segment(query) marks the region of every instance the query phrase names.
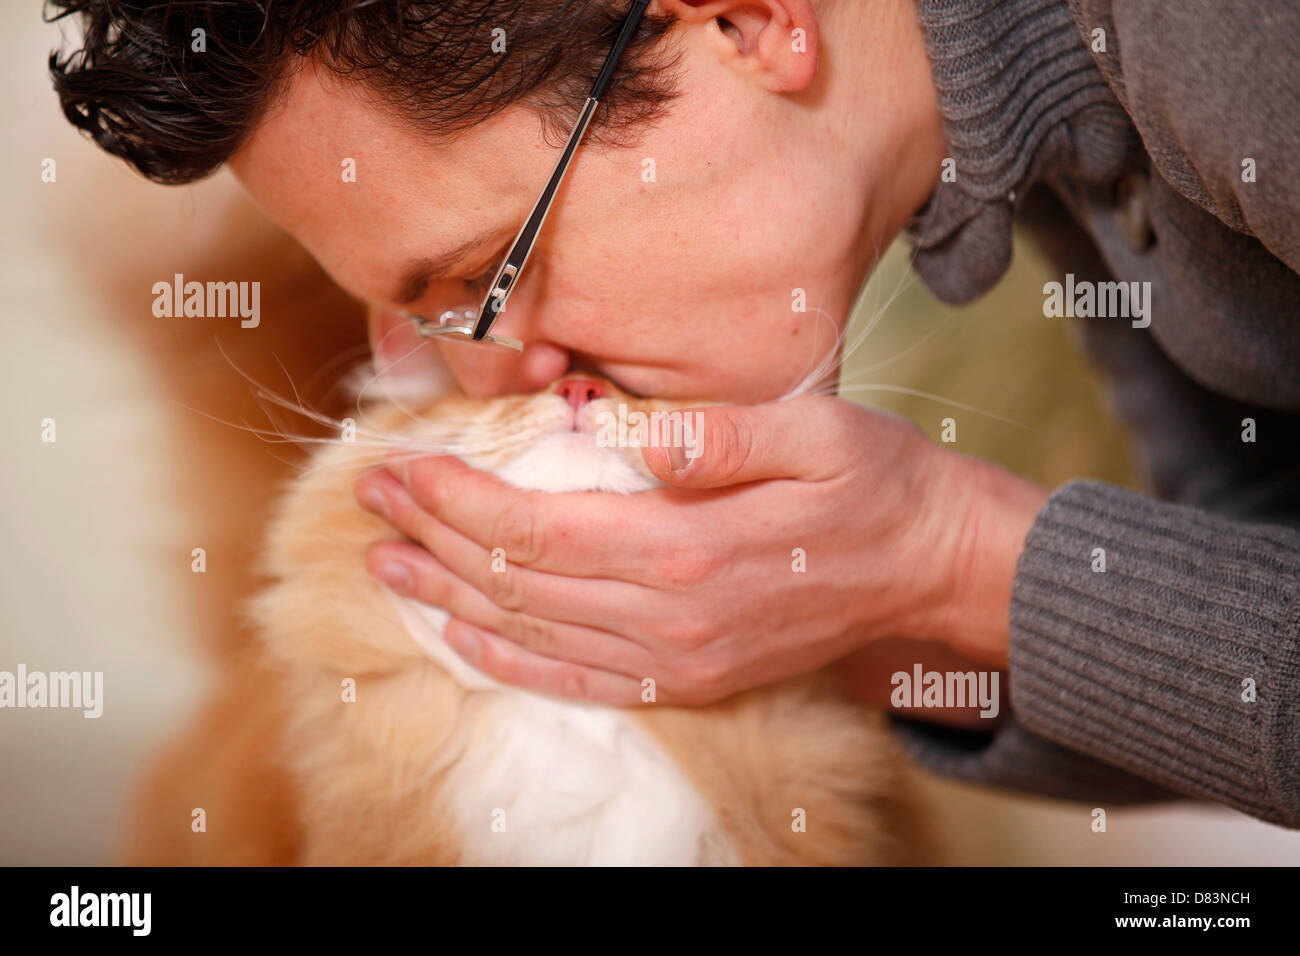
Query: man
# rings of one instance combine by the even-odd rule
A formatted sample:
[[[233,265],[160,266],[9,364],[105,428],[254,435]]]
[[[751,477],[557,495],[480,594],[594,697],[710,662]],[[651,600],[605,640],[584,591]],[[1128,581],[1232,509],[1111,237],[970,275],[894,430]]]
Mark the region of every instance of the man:
[[[656,677],[660,702],[698,703],[821,666],[890,636],[941,642],[967,668],[1010,670],[1015,715],[989,734],[898,723],[918,759],[949,775],[1088,800],[1144,799],[1172,791],[1225,803],[1266,820],[1300,826],[1300,268],[1299,85],[1288,57],[1300,14],[1254,0],[1009,0],[656,0],[625,56],[497,331],[526,341],[521,356],[446,344],[441,355],[464,390],[482,395],[541,388],[574,366],[594,369],[637,393],[733,402],[705,411],[705,454],[693,460],[648,448],[646,462],[672,488],[631,498],[521,494],[452,460],[426,459],[363,478],[357,498],[413,540],[376,546],[369,567],[388,586],[451,610],[448,643],[476,666],[503,682],[616,704],[635,704],[644,675]],[[432,375],[408,315],[474,307],[532,205],[626,9],[624,2],[134,3],[60,0],[88,21],[84,53],[51,61],[66,114],[107,149],[161,182],[188,182],[227,162],[270,216],[295,235],[343,287],[372,305],[372,342],[393,378]],[[1088,343],[1143,445],[1153,489],[1174,504],[1083,481],[1050,493],[1003,471],[932,446],[902,422],[826,397],[776,402],[828,353],[876,254],[906,228],[920,276],[942,300],[964,303],[988,289],[1008,267],[1015,216],[1037,225],[1060,257],[1065,314],[1090,315]],[[785,573],[793,547],[809,551],[809,573]],[[509,573],[486,574],[494,547],[507,549]],[[791,308],[800,290],[821,310]]]

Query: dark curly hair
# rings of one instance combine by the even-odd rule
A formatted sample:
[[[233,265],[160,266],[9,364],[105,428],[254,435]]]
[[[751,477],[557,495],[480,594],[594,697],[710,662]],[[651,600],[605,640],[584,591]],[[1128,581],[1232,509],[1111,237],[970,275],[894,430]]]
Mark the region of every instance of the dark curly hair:
[[[548,139],[564,135],[604,59],[627,7],[626,0],[46,0],[46,19],[78,18],[84,30],[81,49],[50,54],[49,66],[65,117],[111,154],[120,157],[152,180],[173,185],[209,175],[238,149],[295,70],[311,59],[365,86],[379,106],[400,121],[436,136],[461,131],[517,102],[539,113]],[[676,55],[661,41],[673,19],[645,17],[588,135],[609,141],[657,117],[674,94]],[[492,52],[495,28],[504,29],[505,53]],[[198,36],[207,49],[195,53]]]

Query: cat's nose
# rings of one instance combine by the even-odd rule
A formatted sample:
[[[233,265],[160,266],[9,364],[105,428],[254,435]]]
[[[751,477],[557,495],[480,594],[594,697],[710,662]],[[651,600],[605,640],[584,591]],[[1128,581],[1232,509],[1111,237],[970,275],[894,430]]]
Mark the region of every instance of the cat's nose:
[[[555,392],[565,399],[572,409],[576,411],[586,404],[605,395],[605,388],[603,384],[595,379],[580,375],[566,376],[555,384]]]

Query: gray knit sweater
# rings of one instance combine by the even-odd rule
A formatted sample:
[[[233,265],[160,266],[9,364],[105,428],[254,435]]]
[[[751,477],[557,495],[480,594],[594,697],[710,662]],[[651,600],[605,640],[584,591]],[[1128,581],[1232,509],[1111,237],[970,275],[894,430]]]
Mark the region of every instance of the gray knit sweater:
[[[1258,0],[917,0],[957,178],[942,184],[909,228],[919,274],[939,299],[962,303],[988,290],[1010,264],[1012,218],[1023,220],[1059,264],[1058,280],[1151,282],[1150,326],[1136,329],[1127,318],[1081,319],[1087,349],[1107,374],[1115,404],[1137,434],[1152,498],[1086,480],[1058,488],[1036,519],[1020,559],[1010,614],[1011,719],[992,735],[963,733],[897,720],[901,738],[921,764],[946,775],[1105,805],[1181,794],[1222,803],[1268,821],[1300,827],[1300,232],[1300,79],[1292,56],[1300,34],[1300,5]],[[1096,548],[1106,551],[1105,572],[1093,570]]]

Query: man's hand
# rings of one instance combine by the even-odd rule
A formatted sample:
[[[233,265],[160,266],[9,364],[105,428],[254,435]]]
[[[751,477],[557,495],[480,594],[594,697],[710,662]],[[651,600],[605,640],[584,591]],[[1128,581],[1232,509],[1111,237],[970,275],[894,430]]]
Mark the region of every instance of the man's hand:
[[[833,398],[807,397],[772,405],[704,407],[699,456],[674,471],[674,448],[644,448],[648,468],[670,486],[630,496],[589,492],[557,495],[519,490],[449,457],[398,461],[357,481],[357,499],[412,540],[380,543],[369,553],[368,568],[391,588],[448,611],[447,643],[474,666],[505,684],[617,705],[639,703],[650,678],[658,702],[697,704],[818,668],[882,636],[943,640],[957,652],[992,669],[1006,665],[1006,613],[1017,555],[1045,492],[994,467],[942,451],[904,421]],[[505,551],[505,570],[493,571],[495,548]]]

